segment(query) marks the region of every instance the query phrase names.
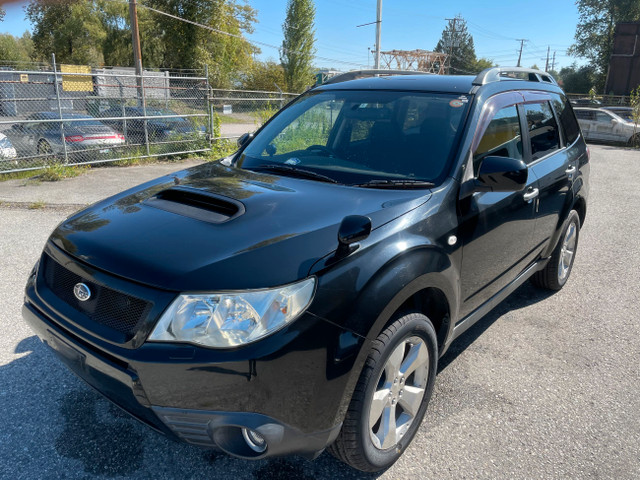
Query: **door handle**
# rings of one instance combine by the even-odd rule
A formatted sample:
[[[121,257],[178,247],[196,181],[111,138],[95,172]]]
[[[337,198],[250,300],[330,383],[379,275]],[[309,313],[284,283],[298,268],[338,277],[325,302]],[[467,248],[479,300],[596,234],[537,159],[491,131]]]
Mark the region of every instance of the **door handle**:
[[[528,202],[536,198],[539,194],[539,189],[537,188],[529,188],[529,190],[525,193],[523,195],[524,200]]]
[[[570,175],[576,172],[576,167],[577,166],[573,165],[569,167],[565,170],[565,174],[566,173]]]

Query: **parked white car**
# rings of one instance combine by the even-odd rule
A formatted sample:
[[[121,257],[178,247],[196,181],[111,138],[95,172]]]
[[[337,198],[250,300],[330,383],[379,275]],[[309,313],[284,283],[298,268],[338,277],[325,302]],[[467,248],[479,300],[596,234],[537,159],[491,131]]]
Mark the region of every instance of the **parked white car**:
[[[640,144],[640,126],[629,120],[605,108],[597,108],[575,107],[574,110],[584,136],[587,141],[594,141],[624,143],[631,145],[636,145]]]
[[[4,134],[0,133],[0,159],[11,159],[16,158],[17,154],[15,149],[9,139]]]

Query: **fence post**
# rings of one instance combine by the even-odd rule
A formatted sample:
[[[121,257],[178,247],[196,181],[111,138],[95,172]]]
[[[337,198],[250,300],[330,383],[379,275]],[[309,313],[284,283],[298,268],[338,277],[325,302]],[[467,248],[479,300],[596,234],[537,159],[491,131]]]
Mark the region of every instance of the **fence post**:
[[[60,125],[61,139],[63,146],[64,155],[64,159],[65,165],[68,164],[68,155],[65,135],[64,130],[64,123],[62,120],[62,108],[60,95],[58,81],[58,76],[55,55],[56,54],[52,53],[52,65],[54,72],[54,82],[57,101],[58,112],[60,121]]]
[[[208,127],[209,135],[209,149],[212,149],[213,145],[213,137],[214,133],[213,129],[214,125],[213,109],[213,105],[211,101],[212,92],[210,86],[209,79],[209,75],[208,64],[205,64],[206,90],[206,103],[209,123]]]
[[[146,96],[144,82],[144,72],[142,68],[142,63],[139,59],[140,81],[140,87],[141,85],[140,91],[142,97],[141,100],[143,110],[144,122],[144,127],[145,141],[147,156],[150,156],[150,152],[149,139],[147,118],[146,105]]]
[[[284,97],[283,92],[280,88],[275,82],[274,85],[277,89],[279,91],[280,97],[280,109],[282,109],[284,105]]]

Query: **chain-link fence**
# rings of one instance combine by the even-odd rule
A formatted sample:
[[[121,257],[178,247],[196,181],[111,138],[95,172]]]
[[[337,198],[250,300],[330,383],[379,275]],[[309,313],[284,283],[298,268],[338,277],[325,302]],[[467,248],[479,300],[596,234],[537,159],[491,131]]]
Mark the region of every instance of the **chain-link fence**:
[[[249,90],[224,89],[211,89],[211,96],[212,108],[221,124],[221,132],[224,138],[237,138],[243,133],[253,131],[267,120],[276,112],[299,95],[297,94],[278,91],[274,92]]]
[[[35,169],[56,164],[78,165],[144,157],[188,153],[208,150],[213,140],[212,112],[206,72],[194,73],[144,71],[140,76],[131,68],[95,68],[54,64],[32,70],[0,69],[0,172]]]

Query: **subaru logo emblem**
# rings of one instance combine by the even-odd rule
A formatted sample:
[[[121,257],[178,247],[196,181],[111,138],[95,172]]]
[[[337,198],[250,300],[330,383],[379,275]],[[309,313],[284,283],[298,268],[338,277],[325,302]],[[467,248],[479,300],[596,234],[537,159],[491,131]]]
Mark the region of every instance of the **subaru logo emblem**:
[[[73,291],[76,298],[80,301],[88,301],[91,296],[91,292],[87,285],[83,283],[79,283],[74,286],[74,287]]]

